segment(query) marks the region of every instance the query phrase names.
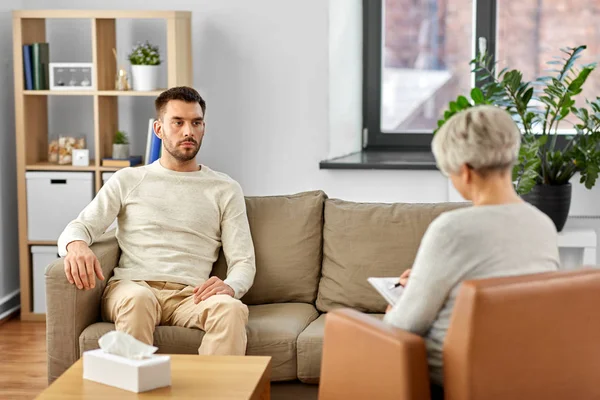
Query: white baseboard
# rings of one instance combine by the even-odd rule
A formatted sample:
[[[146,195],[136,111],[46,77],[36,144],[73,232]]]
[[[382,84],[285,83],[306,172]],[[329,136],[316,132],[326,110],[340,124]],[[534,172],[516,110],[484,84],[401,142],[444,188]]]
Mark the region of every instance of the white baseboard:
[[[1,320],[12,313],[20,308],[20,289],[18,289],[0,298],[0,320]]]
[[[0,321],[7,317],[21,308],[20,304],[0,314]]]

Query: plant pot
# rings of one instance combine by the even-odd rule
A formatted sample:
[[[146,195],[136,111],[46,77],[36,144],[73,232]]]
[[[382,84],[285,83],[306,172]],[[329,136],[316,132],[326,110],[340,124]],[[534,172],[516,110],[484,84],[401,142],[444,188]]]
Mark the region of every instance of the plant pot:
[[[158,65],[132,65],[132,72],[133,90],[138,91],[150,91],[158,89],[158,85],[160,66]]]
[[[536,207],[550,217],[554,223],[558,232],[562,231],[568,217],[570,208],[572,189],[572,185],[568,183],[563,185],[550,185],[538,184],[528,193],[522,196],[523,199]]]
[[[129,144],[113,144],[112,158],[115,159],[129,159]]]

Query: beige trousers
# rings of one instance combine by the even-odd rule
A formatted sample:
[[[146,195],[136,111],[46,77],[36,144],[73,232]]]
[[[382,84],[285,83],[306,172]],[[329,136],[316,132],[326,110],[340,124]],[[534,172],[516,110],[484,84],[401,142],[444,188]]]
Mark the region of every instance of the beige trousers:
[[[242,302],[227,295],[215,295],[194,305],[193,286],[165,282],[120,280],[109,282],[102,296],[102,315],[105,320],[115,323],[116,330],[126,332],[142,342],[152,345],[155,327],[159,325],[167,325],[201,329],[206,332],[197,353],[203,355],[245,355],[247,342],[246,327],[248,320],[248,308]]]

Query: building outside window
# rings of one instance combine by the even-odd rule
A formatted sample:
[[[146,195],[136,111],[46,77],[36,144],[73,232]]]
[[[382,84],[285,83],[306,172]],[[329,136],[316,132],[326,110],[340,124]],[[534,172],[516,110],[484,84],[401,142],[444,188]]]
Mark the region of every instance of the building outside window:
[[[523,71],[525,80],[551,74],[547,70],[555,67],[545,63],[561,55],[560,48],[587,44],[587,49],[578,63],[585,64],[598,61],[600,53],[600,0],[364,0],[364,123],[367,133],[366,148],[424,149],[429,147],[433,131],[449,102],[461,94],[468,94],[475,83],[469,63],[479,46],[477,38],[484,37],[489,54],[494,54],[500,68],[507,66]],[[593,71],[578,102],[586,98],[593,99],[600,93],[600,71]]]

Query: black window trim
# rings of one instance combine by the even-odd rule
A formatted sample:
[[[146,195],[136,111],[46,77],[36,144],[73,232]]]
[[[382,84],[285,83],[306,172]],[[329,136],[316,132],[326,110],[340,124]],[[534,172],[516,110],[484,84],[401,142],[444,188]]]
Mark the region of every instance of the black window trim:
[[[433,133],[405,133],[391,134],[381,132],[381,93],[383,22],[383,0],[363,0],[363,135],[363,148],[367,150],[398,150],[429,151]],[[487,52],[495,55],[496,41],[496,20],[497,0],[474,0],[475,29],[472,48],[480,46],[476,38],[485,37],[487,44]]]

